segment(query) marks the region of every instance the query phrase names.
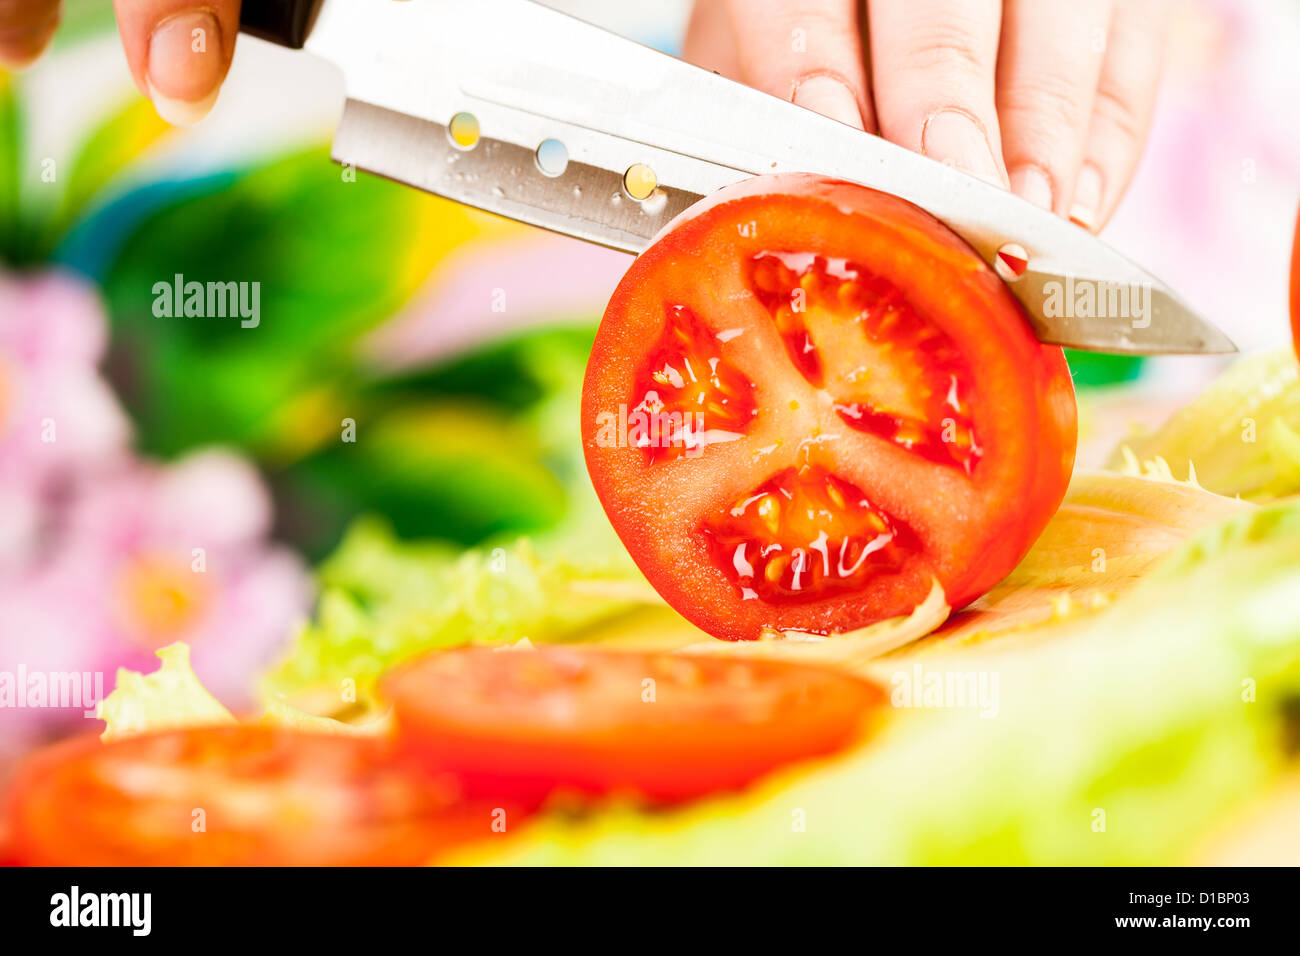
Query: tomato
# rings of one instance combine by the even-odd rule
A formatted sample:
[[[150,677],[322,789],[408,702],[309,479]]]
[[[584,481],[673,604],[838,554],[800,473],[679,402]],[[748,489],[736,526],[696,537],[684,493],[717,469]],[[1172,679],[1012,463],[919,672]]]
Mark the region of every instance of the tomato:
[[[1014,295],[967,244],[927,213],[901,199],[857,185],[802,173],[750,179],[717,192],[672,221],[619,282],[599,328],[584,382],[582,425],[586,462],[600,500],[630,554],[659,593],[690,621],[721,639],[754,639],[765,627],[830,635],[910,612],[939,581],[952,608],[962,607],[1003,578],[1027,551],[1063,498],[1075,458],[1076,412],[1073,388],[1062,350],[1038,344]]]
[[[97,737],[76,738],[37,753],[17,774],[9,807],[13,859],[26,865],[419,865],[441,850],[493,832],[494,807],[462,800],[458,784],[449,777],[436,778],[407,761],[395,759],[391,744],[375,739],[305,733],[255,725],[184,729],[101,744]]]
[[[1295,236],[1293,242],[1290,283],[1290,310],[1293,333],[1293,345],[1300,359],[1300,212],[1297,216]]]
[[[841,671],[777,661],[604,650],[555,646],[515,651],[470,647],[434,653],[400,670],[384,685],[394,705],[399,737],[434,768],[459,775],[469,792],[507,793],[532,799],[558,788],[594,794],[638,794],[653,801],[673,801],[742,786],[781,764],[835,752],[862,735],[885,698],[879,687]]]
[[[11,839],[6,822],[0,817],[0,867],[17,866],[14,851],[11,844]]]

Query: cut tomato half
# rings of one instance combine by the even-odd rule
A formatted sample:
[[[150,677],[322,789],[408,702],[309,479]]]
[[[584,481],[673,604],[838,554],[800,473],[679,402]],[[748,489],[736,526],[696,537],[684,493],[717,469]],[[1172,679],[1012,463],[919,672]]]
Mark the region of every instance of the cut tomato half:
[[[550,646],[514,651],[470,647],[434,653],[396,672],[384,686],[394,705],[399,737],[435,770],[455,773],[470,793],[510,794],[530,801],[561,788],[591,794],[625,793],[660,801],[680,800],[742,786],[782,764],[835,752],[863,734],[886,697],[877,686],[840,671],[770,660],[747,660]]]
[[[270,727],[247,725],[185,729],[102,744],[97,737],[77,738],[39,752],[21,768],[15,780],[9,808],[10,852],[16,862],[27,865],[129,866],[178,865],[422,865],[447,848],[502,831],[509,820],[503,807],[463,800],[458,782],[448,776],[434,777],[410,761],[395,759],[391,743],[373,739],[303,733]]]
[[[939,581],[952,608],[964,606],[1006,575],[1029,548],[1064,496],[1074,461],[1077,407],[1063,351],[1037,342],[1015,297],[970,247],[933,217],[901,199],[862,186],[801,173],[753,178],[720,191],[679,216],[631,266],[609,303],[596,337],[584,384],[582,423],[586,461],[596,490],[619,536],[656,590],[685,617],[721,639],[753,639],[765,628],[831,634],[911,612]]]

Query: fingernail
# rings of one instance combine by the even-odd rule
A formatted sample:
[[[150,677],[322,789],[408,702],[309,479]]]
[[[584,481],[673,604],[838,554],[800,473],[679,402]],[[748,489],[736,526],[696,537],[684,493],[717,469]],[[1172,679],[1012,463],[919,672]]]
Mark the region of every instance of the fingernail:
[[[797,84],[792,99],[794,104],[814,111],[847,125],[862,128],[863,122],[857,99],[849,88],[841,81],[831,75],[819,74],[804,79]]]
[[[1084,163],[1077,175],[1073,200],[1070,210],[1070,219],[1089,231],[1095,231],[1099,223],[1099,214],[1102,192],[1102,177],[1096,166],[1090,163]]]
[[[1051,181],[1038,167],[1030,165],[1018,167],[1010,173],[1010,185],[1013,193],[1046,210],[1052,210],[1054,199]]]
[[[922,151],[926,156],[952,165],[998,186],[1005,186],[1005,181],[983,128],[973,116],[960,108],[947,107],[930,114],[923,127],[921,141]]]
[[[220,26],[211,11],[196,9],[175,14],[157,25],[150,37],[147,76],[150,97],[159,115],[168,122],[178,125],[192,125],[207,115],[216,99],[224,69],[224,59]]]

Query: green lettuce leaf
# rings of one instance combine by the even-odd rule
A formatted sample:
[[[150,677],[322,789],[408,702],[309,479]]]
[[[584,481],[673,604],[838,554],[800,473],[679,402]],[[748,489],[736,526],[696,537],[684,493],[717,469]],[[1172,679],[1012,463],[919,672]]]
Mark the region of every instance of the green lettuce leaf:
[[[1300,691],[1300,503],[1248,510],[1198,535],[1127,596],[1055,641],[996,652],[970,648],[959,653],[887,660],[877,674],[897,705],[878,737],[841,758],[790,770],[748,793],[653,816],[616,808],[584,820],[545,817],[500,850],[473,860],[517,864],[613,864],[630,860],[653,864],[1142,864],[1180,862],[1196,854],[1194,839],[1278,778],[1287,764],[1288,720]],[[932,676],[973,675],[994,691],[979,707],[905,707],[908,682],[927,686]]]
[[[182,641],[160,648],[156,653],[161,662],[159,669],[146,675],[124,668],[118,668],[114,689],[100,704],[96,716],[107,724],[100,737],[106,742],[142,733],[196,726],[235,723],[235,717],[202,684],[192,669],[189,646]]]
[[[192,668],[189,645],[178,641],[156,651],[161,663],[159,669],[146,674],[119,667],[114,690],[102,701],[96,716],[107,724],[100,739],[109,742],[132,736],[194,726],[211,726],[235,723],[237,718],[208,691]],[[391,714],[385,714],[369,722],[345,722],[305,712],[274,696],[267,700],[264,712],[257,720],[261,724],[311,732],[350,735],[381,735],[391,731]]]
[[[588,548],[577,552],[563,551],[562,538],[542,539],[544,555],[528,537],[463,551],[435,543],[401,541],[377,518],[356,523],[336,553],[319,570],[323,591],[316,618],[298,635],[284,661],[267,675],[262,688],[267,697],[282,695],[312,713],[331,713],[331,705],[341,709],[340,686],[355,691],[357,701],[373,705],[375,681],[395,664],[429,650],[467,643],[506,644],[525,638],[535,641],[583,640],[587,629],[606,619],[659,600],[612,537],[603,544],[588,538]]]
[[[1263,502],[1300,494],[1300,367],[1291,348],[1248,355],[1231,364],[1200,396],[1174,414],[1167,423],[1153,433],[1125,441],[1114,453],[1109,466],[1116,469],[1165,471],[1182,478],[1192,474],[1203,487],[1219,494]]]

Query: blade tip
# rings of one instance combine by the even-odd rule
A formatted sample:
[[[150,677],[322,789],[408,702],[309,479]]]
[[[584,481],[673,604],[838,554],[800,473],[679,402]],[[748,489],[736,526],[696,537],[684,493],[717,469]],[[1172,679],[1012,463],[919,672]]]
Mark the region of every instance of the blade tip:
[[[1215,326],[1209,323],[1203,323],[1206,330],[1205,340],[1197,350],[1197,354],[1238,354],[1240,350],[1236,344],[1223,332]]]

